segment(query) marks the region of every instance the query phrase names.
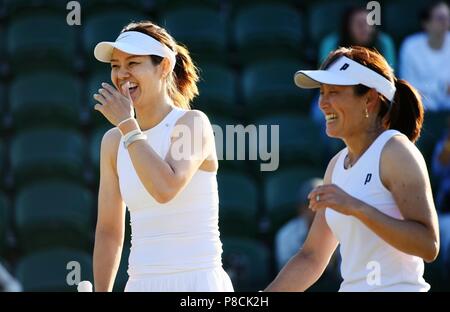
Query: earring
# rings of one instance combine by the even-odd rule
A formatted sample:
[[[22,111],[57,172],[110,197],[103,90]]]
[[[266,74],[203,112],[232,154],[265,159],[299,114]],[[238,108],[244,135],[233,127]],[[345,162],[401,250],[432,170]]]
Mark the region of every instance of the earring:
[[[365,110],[365,118],[369,118],[369,116],[367,108]]]

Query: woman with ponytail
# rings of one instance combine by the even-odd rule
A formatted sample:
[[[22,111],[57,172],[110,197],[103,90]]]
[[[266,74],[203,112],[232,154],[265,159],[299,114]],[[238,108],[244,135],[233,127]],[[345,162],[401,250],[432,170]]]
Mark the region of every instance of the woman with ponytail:
[[[234,291],[231,282],[221,265],[222,244],[219,237],[218,220],[218,193],[216,175],[218,167],[213,131],[209,120],[202,112],[189,109],[189,103],[198,93],[196,83],[198,79],[197,71],[186,48],[180,45],[162,28],[148,21],[128,24],[114,42],[101,42],[95,47],[94,54],[99,61],[111,64],[111,85],[103,82],[94,98],[98,103],[94,106],[114,127],[104,134],[101,146],[100,180],[96,234],[94,252],[94,278],[96,291],[111,291],[119,265],[124,238],[125,208],[130,209],[132,237],[128,270],[129,278],[124,291]]]
[[[267,291],[303,291],[313,284],[322,274],[338,244],[340,244],[342,282],[339,291],[429,291],[430,285],[423,279],[424,261],[431,262],[437,257],[439,249],[439,237],[438,222],[425,160],[414,144],[419,137],[424,115],[421,99],[417,91],[406,81],[397,79],[385,59],[378,52],[362,47],[338,48],[330,54],[318,71],[298,71],[295,75],[295,83],[302,88],[320,88],[319,105],[326,121],[326,132],[328,136],[341,139],[347,146],[330,161],[324,177],[324,184],[314,189],[309,195],[310,207],[316,214],[308,236],[302,248],[288,263],[268,287]]]

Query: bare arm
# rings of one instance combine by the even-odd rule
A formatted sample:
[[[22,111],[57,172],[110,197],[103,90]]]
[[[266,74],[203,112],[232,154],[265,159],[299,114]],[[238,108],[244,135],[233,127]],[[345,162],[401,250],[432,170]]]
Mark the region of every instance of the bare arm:
[[[157,154],[147,142],[143,140],[134,142],[129,146],[128,151],[134,167],[141,181],[149,193],[159,202],[164,203],[169,201],[179,193],[189,181],[202,164],[214,151],[214,137],[211,125],[206,115],[198,111],[188,111],[178,121],[174,131],[180,133],[175,133],[167,156],[164,160]]]
[[[433,201],[429,179],[424,159],[415,146],[404,137],[394,137],[386,145],[382,155],[380,173],[382,182],[391,193],[404,219],[397,219],[387,215],[359,199],[353,197],[334,184],[320,186],[310,193],[312,210],[321,210],[328,207],[333,209],[342,214],[356,217],[377,235],[389,244],[402,252],[420,257],[429,262],[433,261],[437,256],[439,249],[439,233],[437,216]],[[315,201],[316,195],[320,195],[320,202]]]
[[[214,136],[211,124],[205,114],[199,111],[193,110],[185,113],[178,121],[175,127],[172,142],[166,159],[161,158],[145,140],[139,140],[132,143],[127,149],[136,172],[147,191],[160,203],[167,203],[181,191],[204,162],[207,171],[216,171],[218,166],[216,157]],[[95,94],[94,98],[100,102],[93,107],[102,113],[112,124],[117,125],[122,121],[129,118],[134,106],[127,86],[120,92],[108,84],[104,83],[101,90],[101,95]],[[140,130],[138,124],[135,120],[120,125],[120,130],[124,135],[134,130]]]
[[[316,213],[312,225],[302,249],[297,252],[283,268],[272,283],[264,291],[304,291],[316,282],[323,273],[327,266],[333,253],[337,246],[338,242],[328,225],[325,218],[325,210],[323,209]],[[325,184],[331,183],[331,174],[338,156],[335,156],[330,162],[326,171],[324,179]]]
[[[119,267],[124,238],[125,220],[125,205],[121,197],[120,193],[116,166],[117,152],[121,134],[116,128],[110,130],[104,135],[101,146],[100,169],[100,183],[98,201],[98,213],[96,230],[93,262],[95,291],[112,291],[117,271]]]
[[[425,161],[417,148],[403,137],[395,137],[387,143],[382,155],[381,166],[381,175],[383,183],[392,194],[399,208],[404,220],[395,219],[366,204],[362,205],[357,216],[365,225],[392,246],[406,253],[418,256],[429,262],[433,261],[437,256],[439,249],[439,234],[437,214],[434,205],[431,188]]]

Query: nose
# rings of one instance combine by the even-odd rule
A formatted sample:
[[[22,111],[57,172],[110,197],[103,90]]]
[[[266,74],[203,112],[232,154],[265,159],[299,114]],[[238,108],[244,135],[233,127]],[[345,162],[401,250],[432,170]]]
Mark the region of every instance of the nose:
[[[322,111],[326,109],[330,104],[327,96],[323,94],[319,96],[318,103],[319,107]]]
[[[117,74],[118,79],[121,80],[128,78],[130,75],[129,71],[124,67],[121,66],[118,71]]]

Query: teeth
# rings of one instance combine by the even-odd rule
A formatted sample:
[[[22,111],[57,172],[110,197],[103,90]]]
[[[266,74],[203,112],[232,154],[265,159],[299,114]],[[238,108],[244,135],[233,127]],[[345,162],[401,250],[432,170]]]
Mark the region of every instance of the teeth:
[[[129,88],[132,88],[137,87],[137,84],[133,82],[129,82]],[[127,83],[129,81],[125,81],[120,85],[123,85]]]
[[[328,121],[337,119],[337,115],[335,114],[328,114],[325,116],[327,122]]]

